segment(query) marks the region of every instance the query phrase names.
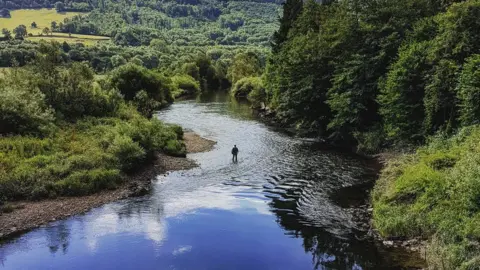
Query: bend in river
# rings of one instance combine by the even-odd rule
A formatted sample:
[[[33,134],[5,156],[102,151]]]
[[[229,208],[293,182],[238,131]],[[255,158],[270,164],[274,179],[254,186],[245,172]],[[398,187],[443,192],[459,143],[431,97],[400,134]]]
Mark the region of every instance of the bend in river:
[[[95,209],[85,214],[56,222],[0,245],[0,268],[11,269],[276,269],[372,269],[399,268],[406,254],[387,251],[370,239],[367,234],[354,220],[345,198],[353,195],[338,196],[338,192],[346,187],[368,185],[376,178],[376,171],[367,167],[365,162],[355,157],[318,149],[314,142],[291,137],[275,131],[254,120],[249,105],[229,100],[228,95],[216,94],[195,100],[177,103],[157,115],[166,122],[176,123],[205,137],[217,141],[215,148],[209,152],[189,155],[201,165],[193,170],[175,172],[157,177],[152,194],[144,197],[124,200]],[[238,163],[232,163],[230,151],[235,143],[240,150]]]

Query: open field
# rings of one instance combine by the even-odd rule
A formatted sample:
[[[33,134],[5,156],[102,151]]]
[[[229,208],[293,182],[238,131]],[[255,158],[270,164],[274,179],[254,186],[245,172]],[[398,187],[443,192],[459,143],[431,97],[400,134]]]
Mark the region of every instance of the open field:
[[[111,39],[108,37],[102,36],[88,35],[72,34],[69,38],[69,35],[64,33],[53,33],[53,35],[52,36],[48,35],[28,37],[28,40],[34,41],[45,40],[54,40],[58,42],[62,43],[65,41],[68,43],[82,43],[86,45],[87,46],[93,45],[98,42],[103,42],[108,41]]]
[[[39,36],[45,27],[51,28],[51,21],[62,22],[65,18],[83,14],[78,12],[69,12],[57,13],[55,9],[43,9],[34,9],[14,10],[10,12],[12,18],[0,18],[0,29],[6,28],[12,31],[16,26],[23,24],[27,27],[27,32],[35,35],[32,37],[28,37],[29,40],[36,41],[43,39],[46,40],[55,40],[59,42],[66,41],[70,43],[83,43],[86,45],[92,45],[99,41],[105,41],[110,39],[108,37],[100,36],[88,35],[72,34],[70,38],[67,33],[53,33],[53,36]],[[31,22],[36,22],[38,28],[31,28]]]
[[[51,28],[51,21],[63,22],[65,18],[69,17],[73,17],[82,13],[75,12],[71,12],[57,13],[55,9],[34,9],[14,10],[10,12],[12,18],[0,18],[0,28],[6,28],[12,31],[16,27],[19,25],[24,24],[27,28],[28,33],[32,33],[34,35],[40,34],[45,27]],[[31,25],[32,22],[36,22],[38,28],[32,28]]]

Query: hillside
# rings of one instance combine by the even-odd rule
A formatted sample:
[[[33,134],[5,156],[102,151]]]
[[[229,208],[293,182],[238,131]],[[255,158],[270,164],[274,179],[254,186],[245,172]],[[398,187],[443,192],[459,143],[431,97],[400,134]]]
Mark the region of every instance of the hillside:
[[[276,29],[281,6],[274,1],[238,1],[198,0],[158,1],[154,0],[142,1],[71,1],[57,2],[54,6],[48,2],[19,1],[13,2],[1,0],[0,9],[39,8],[37,7],[54,8],[59,12],[72,11],[90,13],[57,21],[52,27],[53,32],[58,32],[110,36],[116,45],[131,46],[149,45],[153,39],[160,39],[169,44],[182,46],[187,44],[191,46],[222,45],[244,45],[251,44],[263,46],[268,46],[272,34]]]

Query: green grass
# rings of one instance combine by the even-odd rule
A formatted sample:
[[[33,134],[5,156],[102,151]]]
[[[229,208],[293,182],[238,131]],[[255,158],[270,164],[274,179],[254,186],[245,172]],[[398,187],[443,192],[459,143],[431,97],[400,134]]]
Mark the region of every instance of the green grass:
[[[72,34],[70,37],[68,34],[60,33],[53,33],[53,35],[48,35],[28,37],[27,39],[33,41],[38,41],[42,40],[51,41],[56,41],[60,43],[63,43],[64,41],[68,43],[82,43],[87,46],[91,46],[96,44],[99,42],[109,42],[111,38],[103,36],[86,35]]]
[[[12,18],[0,18],[0,28],[6,28],[12,31],[12,30],[23,23],[27,28],[28,33],[36,35],[40,34],[45,27],[51,28],[51,22],[54,21],[58,22],[63,22],[65,18],[72,17],[85,13],[71,12],[67,12],[59,13],[54,9],[47,9],[32,9],[12,10],[10,13]],[[31,25],[32,22],[36,22],[38,28],[32,28]]]
[[[70,12],[57,13],[55,9],[47,9],[34,9],[14,10],[10,12],[12,18],[0,18],[0,29],[6,28],[12,30],[23,23],[27,28],[27,32],[33,34],[33,37],[28,37],[28,39],[33,41],[46,40],[54,40],[60,42],[65,41],[69,43],[83,43],[88,46],[96,44],[98,42],[102,42],[109,41],[109,37],[102,36],[88,35],[73,34],[70,36],[65,33],[55,33],[51,36],[42,35],[42,30],[46,27],[51,28],[51,21],[63,22],[65,18],[72,17],[78,15],[84,14],[86,13]],[[31,28],[31,22],[36,22],[38,28]]]
[[[71,196],[84,195],[107,189],[113,189],[123,182],[125,175],[137,169],[146,161],[153,158],[156,151],[161,151],[174,155],[181,156],[185,155],[186,151],[177,127],[166,125],[155,119],[149,120],[141,116],[133,106],[123,105],[119,111],[116,117],[100,118],[87,118],[80,120],[75,124],[67,124],[60,126],[58,131],[44,138],[29,136],[14,136],[0,137],[0,199],[13,200],[29,199],[36,200],[60,196]]]
[[[404,238],[421,237],[429,240],[427,261],[433,269],[480,269],[480,230],[478,226],[480,222],[480,127],[476,126],[462,129],[457,135],[450,138],[436,137],[426,146],[419,149],[415,154],[405,155],[389,162],[376,185],[372,196],[374,208],[374,224],[381,234],[386,237],[400,237]]]

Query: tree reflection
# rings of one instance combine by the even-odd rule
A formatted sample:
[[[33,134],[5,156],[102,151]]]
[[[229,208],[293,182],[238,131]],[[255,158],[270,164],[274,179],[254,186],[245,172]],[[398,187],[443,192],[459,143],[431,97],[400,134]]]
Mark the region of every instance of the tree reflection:
[[[276,215],[278,224],[285,230],[287,235],[297,238],[301,237],[303,240],[303,247],[306,253],[312,254],[312,269],[384,269],[387,265],[389,269],[395,269],[394,263],[382,249],[378,247],[372,239],[364,240],[357,240],[366,237],[366,232],[359,231],[351,228],[335,233],[329,232],[327,228],[323,228],[306,219],[298,212],[297,207],[299,203],[298,189],[294,190],[290,189],[276,197],[271,197],[270,207],[272,212]]]
[[[67,254],[68,250],[70,238],[70,228],[65,220],[56,225],[51,227],[46,228],[47,245],[51,253],[55,254],[61,249],[63,254]]]

